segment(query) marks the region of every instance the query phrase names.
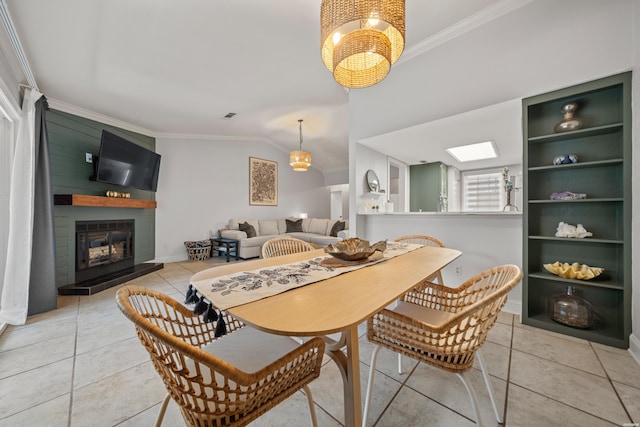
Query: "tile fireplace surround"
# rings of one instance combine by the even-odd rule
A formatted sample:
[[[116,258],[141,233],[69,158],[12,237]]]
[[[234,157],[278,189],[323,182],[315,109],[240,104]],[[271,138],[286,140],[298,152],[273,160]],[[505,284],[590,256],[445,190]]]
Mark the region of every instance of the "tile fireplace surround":
[[[58,295],[90,295],[150,273],[164,267],[162,263],[146,263],[134,265],[134,253],[135,219],[123,219],[119,220],[107,220],[75,221],[75,261],[76,265],[75,282],[58,288]]]
[[[90,296],[58,296],[58,309],[28,318],[27,325],[8,328],[0,337],[0,427],[35,425],[33,420],[45,420],[46,426],[114,426],[129,427],[153,424],[165,392],[160,378],[154,370],[147,354],[136,337],[133,326],[116,307],[114,296],[118,286]],[[502,313],[483,347],[500,409],[505,411],[506,426],[522,427],[555,426],[622,426],[640,422],[640,367],[626,351],[522,325],[518,316]],[[397,358],[383,349],[378,357],[378,371],[372,410],[367,425],[380,427],[395,426],[474,426],[472,411],[462,383],[453,376],[403,358],[405,375],[396,374]],[[129,282],[156,289],[182,301],[192,274],[217,263],[225,263],[225,257],[214,257],[205,261],[169,263],[162,269]],[[342,393],[335,393],[341,378],[335,363],[325,357],[320,377],[310,384],[316,406],[320,426],[343,426]],[[250,426],[310,426],[305,396],[299,392],[257,420]],[[472,369],[469,376],[476,389],[486,426],[496,426],[480,370]],[[367,342],[365,328],[360,328],[361,383],[366,384],[372,346]],[[170,403],[163,426],[184,426],[175,404]]]

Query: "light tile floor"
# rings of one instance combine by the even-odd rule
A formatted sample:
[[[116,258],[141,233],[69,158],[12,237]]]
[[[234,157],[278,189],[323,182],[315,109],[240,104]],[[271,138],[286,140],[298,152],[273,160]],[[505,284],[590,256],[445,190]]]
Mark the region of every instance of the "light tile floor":
[[[147,354],[137,339],[132,325],[118,310],[113,300],[117,287],[89,296],[59,297],[58,309],[28,318],[27,325],[8,328],[0,337],[0,427],[45,426],[152,426],[165,391],[160,379],[152,367]],[[490,334],[483,351],[507,426],[611,426],[640,425],[640,367],[626,351],[536,329],[520,324],[517,316],[503,313]],[[395,355],[383,349],[379,355],[373,402],[367,425],[386,426],[474,426],[470,405],[462,383],[454,376],[404,358],[404,376],[397,373]],[[320,426],[342,426],[344,422],[340,374],[334,363],[326,357],[320,377],[311,384]],[[182,300],[192,274],[220,262],[221,257],[202,262],[167,263],[164,269],[131,282],[154,288]],[[289,426],[310,425],[306,398],[298,393],[256,421],[253,426]],[[484,421],[489,427],[496,424],[480,371],[474,368],[468,375],[478,393]],[[372,347],[361,334],[360,343],[362,388],[365,388]],[[163,426],[184,426],[176,406],[171,402]]]

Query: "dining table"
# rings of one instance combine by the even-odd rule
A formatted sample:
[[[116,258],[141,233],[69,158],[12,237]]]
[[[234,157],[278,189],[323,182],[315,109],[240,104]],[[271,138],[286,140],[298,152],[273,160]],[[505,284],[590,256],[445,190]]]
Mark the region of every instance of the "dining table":
[[[451,248],[431,247],[424,246],[395,257],[309,284],[258,300],[228,308],[228,312],[245,323],[265,332],[294,337],[320,336],[326,341],[325,352],[337,364],[343,379],[345,426],[360,426],[362,422],[362,410],[360,376],[360,360],[358,340],[358,326],[374,314],[392,303],[423,280],[431,276],[461,255],[460,251]],[[293,263],[328,256],[322,248],[310,251],[270,258],[252,260],[208,268],[193,275],[190,281],[199,292],[205,293],[208,281],[223,276]]]

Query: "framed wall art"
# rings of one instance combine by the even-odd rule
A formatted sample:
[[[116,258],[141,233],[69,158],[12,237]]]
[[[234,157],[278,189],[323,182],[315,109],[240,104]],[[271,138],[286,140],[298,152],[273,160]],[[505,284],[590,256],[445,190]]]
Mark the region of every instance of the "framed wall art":
[[[249,157],[249,204],[260,206],[277,206],[278,202],[278,162],[251,157]]]

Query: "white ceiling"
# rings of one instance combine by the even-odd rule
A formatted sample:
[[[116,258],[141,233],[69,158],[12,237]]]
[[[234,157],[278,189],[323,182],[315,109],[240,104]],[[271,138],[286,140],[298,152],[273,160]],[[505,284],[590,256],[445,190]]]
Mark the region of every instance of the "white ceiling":
[[[377,136],[360,141],[361,144],[411,165],[420,163],[441,162],[461,170],[470,170],[520,164],[522,160],[521,100],[519,98],[486,107]],[[498,152],[498,158],[460,163],[446,152],[447,148],[466,145],[493,140]]]
[[[320,59],[319,20],[320,0],[236,0],[230,1],[186,0],[4,0],[7,6],[39,89],[56,105],[70,105],[129,123],[158,137],[200,137],[259,140],[272,143],[287,152],[299,146],[298,119],[303,119],[304,148],[312,152],[315,167],[325,171],[348,169],[348,92],[336,83]],[[416,52],[427,41],[479,15],[490,16],[490,11],[512,0],[407,0],[406,5],[406,55]],[[417,135],[406,139],[424,142],[425,136]],[[221,117],[230,112],[238,114],[227,121]],[[406,143],[402,150],[411,151],[411,144]],[[418,129],[408,129],[406,137]],[[394,156],[403,161],[402,153]]]

